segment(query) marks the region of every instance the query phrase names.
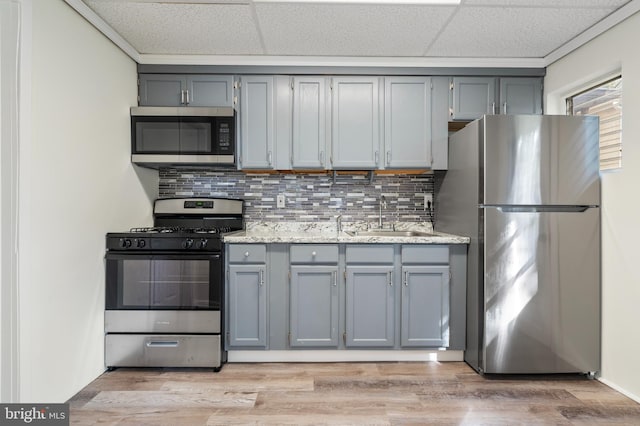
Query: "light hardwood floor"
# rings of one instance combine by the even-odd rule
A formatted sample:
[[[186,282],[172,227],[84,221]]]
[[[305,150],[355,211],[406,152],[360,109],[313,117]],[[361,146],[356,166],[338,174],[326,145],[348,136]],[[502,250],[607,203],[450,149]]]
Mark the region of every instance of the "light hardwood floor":
[[[392,362],[388,363],[308,363],[226,364],[220,373],[202,369],[120,369],[105,373],[87,386],[69,401],[71,424],[193,425],[264,424],[331,424],[404,425],[408,424],[523,425],[542,424],[565,425],[588,424],[617,424],[640,425],[640,405],[597,381],[578,376],[555,376],[490,378],[479,376],[463,362]]]

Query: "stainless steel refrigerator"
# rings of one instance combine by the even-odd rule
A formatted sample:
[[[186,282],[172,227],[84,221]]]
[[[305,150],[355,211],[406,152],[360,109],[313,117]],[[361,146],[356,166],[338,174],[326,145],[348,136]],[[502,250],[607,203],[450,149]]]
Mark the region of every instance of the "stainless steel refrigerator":
[[[469,236],[471,240],[468,252],[467,331],[465,361],[480,373],[585,373],[593,375],[600,369],[600,232],[599,127],[598,117],[522,115],[491,115],[475,121],[451,136],[449,142],[449,169],[441,180],[436,202],[436,230]]]

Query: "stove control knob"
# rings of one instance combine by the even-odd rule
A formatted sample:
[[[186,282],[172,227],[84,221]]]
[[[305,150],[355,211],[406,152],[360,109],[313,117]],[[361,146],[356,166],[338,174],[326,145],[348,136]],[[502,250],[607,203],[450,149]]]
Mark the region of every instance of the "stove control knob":
[[[193,240],[189,238],[182,243],[182,248],[187,249],[191,248],[193,245]]]
[[[144,248],[146,245],[146,241],[143,239],[138,239],[136,244],[138,248]]]
[[[131,247],[131,240],[127,238],[120,238],[119,241],[119,246],[122,248],[127,248]]]
[[[198,248],[201,249],[205,249],[207,245],[208,241],[207,239],[201,239],[198,244]]]

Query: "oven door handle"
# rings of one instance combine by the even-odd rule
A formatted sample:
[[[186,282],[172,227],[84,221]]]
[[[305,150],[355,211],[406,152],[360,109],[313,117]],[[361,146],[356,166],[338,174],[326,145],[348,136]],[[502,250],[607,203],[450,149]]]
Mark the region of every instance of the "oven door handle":
[[[145,345],[149,348],[175,348],[179,346],[179,341],[148,341]]]

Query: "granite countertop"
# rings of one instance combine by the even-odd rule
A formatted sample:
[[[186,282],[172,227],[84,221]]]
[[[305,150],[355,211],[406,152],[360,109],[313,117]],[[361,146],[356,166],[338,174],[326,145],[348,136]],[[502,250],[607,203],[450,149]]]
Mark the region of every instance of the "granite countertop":
[[[468,244],[470,239],[464,236],[442,233],[434,231],[430,223],[400,222],[393,224],[386,224],[382,232],[375,228],[369,230],[381,235],[367,235],[367,223],[343,223],[343,230],[338,232],[336,223],[316,222],[257,222],[246,224],[246,230],[224,234],[224,243],[390,243],[413,244]],[[412,231],[413,235],[400,235],[401,231],[407,233]],[[399,233],[388,232],[394,229]]]

